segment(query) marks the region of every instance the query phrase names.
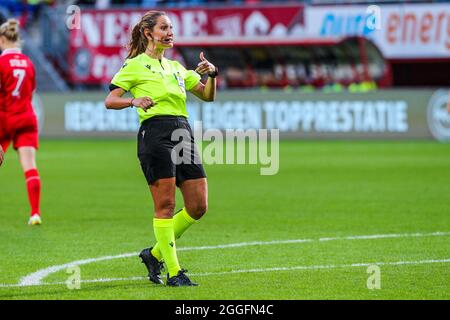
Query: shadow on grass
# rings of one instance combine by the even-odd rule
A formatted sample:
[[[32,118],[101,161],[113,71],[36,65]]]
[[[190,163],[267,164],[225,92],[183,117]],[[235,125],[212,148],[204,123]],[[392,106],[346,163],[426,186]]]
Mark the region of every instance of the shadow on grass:
[[[165,288],[165,286],[154,284],[144,280],[143,282],[123,283],[106,283],[86,284],[82,284],[80,289],[68,289],[65,285],[61,284],[59,288],[50,289],[48,286],[42,287],[32,288],[36,292],[26,292],[2,293],[0,288],[0,300],[10,300],[14,299],[25,300],[65,300],[63,299],[71,300],[76,299],[79,293],[84,295],[90,292],[96,292],[98,293],[103,290],[117,289],[132,288],[136,289],[141,288],[147,288],[152,290]],[[78,299],[87,300],[93,299],[102,301],[101,294],[96,294],[95,297],[88,297],[78,298]],[[20,290],[30,290],[30,288],[22,288],[14,288],[15,291]]]

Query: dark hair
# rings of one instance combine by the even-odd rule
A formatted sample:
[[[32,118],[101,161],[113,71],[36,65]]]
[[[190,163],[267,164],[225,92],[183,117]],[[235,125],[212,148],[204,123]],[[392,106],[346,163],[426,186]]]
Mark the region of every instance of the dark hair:
[[[127,58],[133,58],[145,51],[148,45],[148,40],[144,32],[145,29],[149,29],[152,31],[157,22],[158,17],[165,15],[167,14],[162,11],[147,11],[141,19],[140,22],[135,25],[132,30],[131,38],[127,47],[129,52]]]
[[[19,27],[19,23],[18,20],[14,19],[8,19],[7,21],[3,23],[0,27],[0,36],[3,36],[8,40],[15,43],[16,42],[20,41]]]

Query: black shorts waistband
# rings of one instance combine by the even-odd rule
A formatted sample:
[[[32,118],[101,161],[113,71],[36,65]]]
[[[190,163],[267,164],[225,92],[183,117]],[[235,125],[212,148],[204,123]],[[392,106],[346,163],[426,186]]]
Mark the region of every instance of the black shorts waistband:
[[[183,116],[162,115],[157,115],[143,121],[142,124],[143,125],[156,121],[182,121],[187,122],[187,118]]]

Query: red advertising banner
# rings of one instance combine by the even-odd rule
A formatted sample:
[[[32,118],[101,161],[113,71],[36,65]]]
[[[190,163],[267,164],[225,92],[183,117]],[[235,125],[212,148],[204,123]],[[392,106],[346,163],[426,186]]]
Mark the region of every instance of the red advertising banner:
[[[69,52],[69,78],[71,82],[90,84],[108,83],[121,66],[127,54],[126,45],[130,35],[130,28],[138,22],[146,10],[82,10],[80,18],[80,28],[70,30]],[[304,28],[303,21],[303,5],[289,5],[287,6],[267,6],[255,8],[202,8],[165,10],[173,23],[175,40],[192,39],[208,36],[217,36],[238,37],[271,36],[277,38],[283,38],[287,36],[302,34]],[[170,50],[169,54],[176,55],[176,50]]]

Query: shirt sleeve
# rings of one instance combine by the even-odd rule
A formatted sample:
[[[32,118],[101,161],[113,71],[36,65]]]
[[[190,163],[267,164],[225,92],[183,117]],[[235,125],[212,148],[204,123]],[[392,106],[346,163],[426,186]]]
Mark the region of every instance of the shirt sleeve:
[[[125,91],[129,91],[137,82],[136,73],[133,69],[133,66],[126,62],[125,63],[122,67],[115,75],[111,81],[111,84],[116,87],[119,87],[125,90]]]
[[[194,88],[199,82],[201,78],[201,76],[193,70],[186,70],[184,66],[180,63],[178,63],[179,65],[179,67],[182,71],[182,75],[185,83],[185,87],[188,91]]]
[[[201,78],[201,76],[193,70],[188,70],[186,73],[186,77],[184,78],[185,82],[185,86],[188,91],[194,88],[199,82]]]

